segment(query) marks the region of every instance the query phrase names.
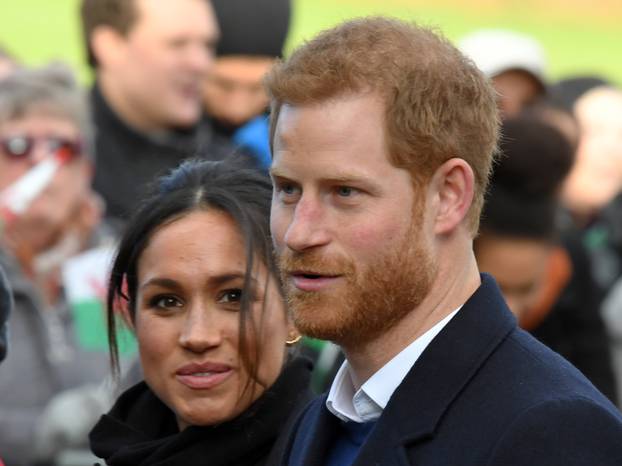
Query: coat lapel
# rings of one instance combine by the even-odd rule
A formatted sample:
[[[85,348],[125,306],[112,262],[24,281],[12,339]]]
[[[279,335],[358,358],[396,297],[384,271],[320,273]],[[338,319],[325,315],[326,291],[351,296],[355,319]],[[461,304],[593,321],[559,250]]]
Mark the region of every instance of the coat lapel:
[[[497,286],[492,277],[482,274],[482,284],[456,315],[429,345],[393,395],[368,440],[361,450],[354,466],[409,465],[404,449],[432,437],[438,423],[451,404],[494,350],[516,326],[516,321],[505,303]]]
[[[338,431],[338,419],[328,411],[325,405],[327,394],[313,400],[314,401],[302,415],[297,426],[294,430],[295,436],[288,455],[289,459],[286,464],[289,466],[323,466],[329,446],[331,446]]]

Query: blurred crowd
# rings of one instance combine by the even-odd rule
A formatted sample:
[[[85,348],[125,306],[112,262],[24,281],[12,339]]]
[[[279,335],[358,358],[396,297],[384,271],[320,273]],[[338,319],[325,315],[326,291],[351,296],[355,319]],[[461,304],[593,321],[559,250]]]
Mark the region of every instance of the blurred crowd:
[[[0,261],[10,293],[0,299],[0,356],[7,355],[0,367],[0,457],[8,466],[88,464],[87,434],[120,390],[110,375],[103,305],[109,265],[117,239],[152,182],[190,157],[218,161],[236,154],[242,165],[268,170],[270,163],[268,98],[261,79],[282,54],[292,14],[288,0],[81,0],[80,12],[86,55],[95,79],[90,89],[82,89],[68,66],[57,62],[37,69],[25,66],[7,50],[0,48]],[[579,368],[613,403],[622,403],[622,89],[600,76],[571,76],[552,82],[547,73],[549,60],[538,41],[510,30],[479,30],[461,39],[457,45],[493,81],[503,124],[498,156],[474,249],[481,271],[493,274],[521,326]],[[317,361],[312,381],[316,392],[328,387],[343,357],[333,344],[307,339],[304,350]],[[121,387],[141,379],[130,336],[121,353]],[[10,300],[14,311],[6,315]]]

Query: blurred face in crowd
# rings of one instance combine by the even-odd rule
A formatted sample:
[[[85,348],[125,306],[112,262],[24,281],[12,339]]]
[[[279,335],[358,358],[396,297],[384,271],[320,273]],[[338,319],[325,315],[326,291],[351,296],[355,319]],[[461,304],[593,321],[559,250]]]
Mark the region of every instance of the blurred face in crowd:
[[[177,127],[190,127],[199,120],[202,111],[201,88],[205,75],[212,63],[214,46],[218,36],[218,28],[210,3],[205,0],[134,0],[138,17],[126,36],[111,32],[102,42],[98,59],[109,72],[107,83],[113,104],[129,123],[144,131],[155,131]]]
[[[263,78],[275,61],[273,57],[233,56],[219,57],[215,62],[204,83],[204,100],[207,113],[224,125],[235,128],[242,125],[254,117],[264,112],[268,106],[268,97],[262,83]]]
[[[576,102],[575,111],[580,127],[580,137],[575,164],[564,186],[563,197],[570,209],[580,214],[591,214],[603,207],[622,189],[622,91],[600,87],[587,93]]]
[[[49,184],[35,199],[25,213],[5,227],[3,234],[3,241],[14,247],[27,246],[32,253],[40,252],[55,244],[66,230],[79,220],[80,209],[83,201],[90,191],[91,166],[82,152],[79,130],[74,123],[66,119],[44,113],[31,113],[21,118],[0,124],[0,191],[4,190],[18,180],[41,161],[55,156],[59,152],[67,156],[66,162],[60,167]]]
[[[0,53],[0,80],[7,76],[13,72],[17,65],[12,59],[6,56],[2,56]]]
[[[529,311],[537,301],[545,281],[548,261],[551,253],[551,246],[548,242],[529,239],[505,237],[489,233],[483,233],[475,240],[475,252],[480,271],[489,273],[494,276],[501,289],[505,299],[510,309],[518,318],[526,316]]]
[[[525,71],[519,70],[508,70],[497,75],[492,78],[495,89],[499,95],[498,100],[499,109],[505,118],[517,115],[526,106],[534,102],[542,94],[542,88],[535,78]]]
[[[274,187],[271,217],[271,228],[281,271],[284,289],[298,328],[305,334],[334,341],[346,347],[365,344],[396,324],[416,307],[428,293],[436,270],[426,229],[424,194],[414,189],[410,173],[390,164],[383,125],[384,103],[372,93],[334,98],[320,104],[296,106],[284,105],[279,113],[274,142],[274,157],[271,169]]]
[[[258,355],[257,380],[253,380],[239,353],[241,300],[246,267],[246,261],[242,238],[235,223],[227,214],[214,210],[199,210],[167,223],[156,230],[138,261],[138,280],[135,328],[145,380],[156,394],[176,414],[181,430],[189,425],[213,425],[234,418],[247,408],[265,389],[274,383],[284,364],[286,340],[291,329],[275,277],[270,277],[264,264],[259,262],[252,279],[251,305],[246,328],[246,342],[251,362]],[[250,390],[243,391],[250,382]]]

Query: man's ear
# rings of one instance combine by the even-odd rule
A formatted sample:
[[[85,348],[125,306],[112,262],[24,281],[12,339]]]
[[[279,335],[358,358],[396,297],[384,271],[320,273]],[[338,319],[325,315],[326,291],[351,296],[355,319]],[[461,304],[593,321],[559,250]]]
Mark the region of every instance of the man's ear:
[[[458,158],[453,158],[448,160],[437,169],[432,178],[432,182],[430,186],[434,189],[434,193],[437,200],[437,207],[434,220],[434,232],[439,235],[450,233],[458,227],[465,217],[473,201],[475,178],[472,168],[465,160]]]
[[[109,26],[102,25],[97,27],[92,31],[90,39],[90,45],[98,63],[104,67],[111,66],[120,63],[125,54],[127,38],[113,28]]]

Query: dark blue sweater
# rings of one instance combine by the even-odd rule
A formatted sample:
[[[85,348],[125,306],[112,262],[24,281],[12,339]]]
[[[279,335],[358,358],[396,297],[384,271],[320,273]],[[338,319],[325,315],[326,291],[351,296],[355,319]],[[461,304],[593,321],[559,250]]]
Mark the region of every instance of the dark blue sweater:
[[[329,452],[327,457],[326,466],[350,466],[356,458],[361,447],[368,437],[376,423],[375,421],[363,423],[349,422],[341,422],[339,432],[332,447]]]

